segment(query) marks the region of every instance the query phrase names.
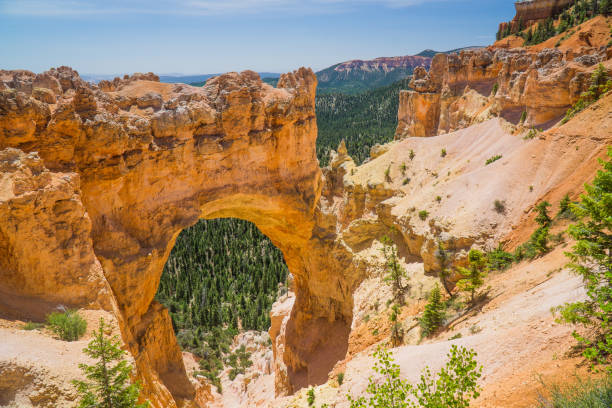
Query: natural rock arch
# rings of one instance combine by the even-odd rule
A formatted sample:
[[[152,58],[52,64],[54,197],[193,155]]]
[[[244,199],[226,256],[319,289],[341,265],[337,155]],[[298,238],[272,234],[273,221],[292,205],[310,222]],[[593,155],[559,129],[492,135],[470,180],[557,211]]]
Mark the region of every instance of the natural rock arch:
[[[116,310],[124,340],[135,359],[139,377],[154,406],[167,407],[192,403],[195,391],[187,377],[166,309],[153,300],[165,262],[180,231],[201,218],[234,217],[252,221],[282,252],[295,279],[296,302],[286,327],[283,354],[277,356],[277,393],[290,392],[308,384],[324,382],[333,364],[345,355],[352,313],[352,292],[360,276],[351,262],[350,252],[336,242],[336,219],[317,208],[323,184],[315,152],[316,122],[314,107],[316,76],[305,68],[280,77],[277,89],[263,83],[253,71],[226,74],[209,81],[204,88],[157,83],[153,74],[100,83],[99,87],[85,83],[69,68],[64,67],[37,75],[24,71],[3,73],[5,91],[0,89],[0,150],[0,165],[6,180],[0,199],[0,213],[21,227],[0,226],[0,253],[5,253],[7,262],[0,261],[0,290],[51,306],[60,303],[79,306],[95,304]],[[18,255],[34,253],[39,262],[27,262]]]

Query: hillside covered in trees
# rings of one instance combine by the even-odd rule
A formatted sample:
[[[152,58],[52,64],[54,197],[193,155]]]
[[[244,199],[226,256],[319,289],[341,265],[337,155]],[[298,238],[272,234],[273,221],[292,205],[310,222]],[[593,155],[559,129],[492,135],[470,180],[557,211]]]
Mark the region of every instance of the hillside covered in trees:
[[[337,93],[318,94],[316,98],[316,107],[318,131],[317,144],[317,155],[321,166],[325,166],[328,161],[330,150],[336,149],[341,140],[345,140],[349,155],[358,163],[362,163],[369,155],[370,149],[373,145],[386,143],[392,140],[397,124],[397,115],[399,100],[399,90],[408,88],[409,79],[405,78],[390,85],[353,95]]]

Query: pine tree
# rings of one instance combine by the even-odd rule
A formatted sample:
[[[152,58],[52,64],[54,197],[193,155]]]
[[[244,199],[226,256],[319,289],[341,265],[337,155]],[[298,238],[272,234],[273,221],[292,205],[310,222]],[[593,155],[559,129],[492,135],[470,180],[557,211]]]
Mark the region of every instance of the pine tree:
[[[546,201],[541,201],[536,207],[538,214],[535,218],[535,221],[542,227],[549,227],[552,222],[551,218],[548,214],[547,208],[552,205]]]
[[[434,333],[442,324],[445,318],[445,305],[441,299],[440,287],[436,284],[429,295],[428,303],[425,307],[423,315],[419,321],[423,331],[423,336],[427,337]]]
[[[139,392],[139,383],[130,384],[130,376],[132,368],[123,357],[127,353],[120,349],[120,342],[117,336],[107,338],[105,331],[108,327],[101,317],[98,330],[94,333],[94,337],[84,350],[85,354],[98,361],[94,365],[78,364],[89,381],[74,380],[73,382],[81,396],[79,408],[144,408],[149,406],[148,402],[138,404]]]
[[[396,347],[402,344],[404,335],[404,331],[402,323],[398,321],[399,313],[400,315],[400,308],[396,303],[392,308],[391,314],[389,315],[389,319],[392,324],[391,329],[391,342],[393,347]]]
[[[464,277],[457,282],[457,285],[461,291],[468,292],[470,295],[470,302],[474,304],[477,289],[483,285],[486,274],[486,258],[482,252],[473,248],[468,254],[469,267],[467,268],[460,267],[459,270]]]
[[[608,148],[608,155],[611,160],[605,162],[600,160],[605,169],[598,171],[592,185],[585,185],[586,194],[581,195],[580,203],[571,205],[573,213],[579,218],[579,222],[570,226],[568,230],[569,235],[577,241],[571,252],[565,253],[571,261],[569,265],[572,270],[582,277],[586,288],[587,300],[566,304],[559,308],[561,315],[560,320],[573,324],[579,324],[589,329],[584,335],[574,331],[573,335],[584,348],[583,355],[595,365],[605,365],[612,374],[612,148]]]
[[[409,285],[402,282],[408,279],[406,272],[399,262],[397,251],[391,240],[386,236],[382,238],[383,248],[383,252],[386,262],[387,274],[384,279],[391,284],[395,300],[400,306],[404,304],[404,295],[409,289]]]
[[[438,240],[438,248],[435,254],[438,261],[440,267],[439,278],[445,290],[449,296],[452,296],[447,280],[450,275],[450,269],[448,268],[450,261],[448,252],[442,242]]]

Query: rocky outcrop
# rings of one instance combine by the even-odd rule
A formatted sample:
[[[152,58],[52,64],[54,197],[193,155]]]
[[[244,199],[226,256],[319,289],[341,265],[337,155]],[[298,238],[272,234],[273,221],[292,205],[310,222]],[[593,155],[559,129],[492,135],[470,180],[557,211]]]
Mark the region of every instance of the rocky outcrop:
[[[315,153],[316,123],[314,104],[316,77],[306,68],[281,76],[276,89],[262,82],[256,72],[230,73],[211,79],[203,88],[157,83],[154,77],[133,77],[100,86],[85,83],[71,68],[63,67],[37,75],[26,71],[0,72],[0,81],[5,89],[0,91],[0,254],[1,287],[14,305],[23,297],[51,308],[61,303],[76,306],[96,305],[116,311],[124,342],[133,356],[144,392],[155,408],[193,405],[196,392],[188,379],[167,311],[153,300],[163,267],[179,232],[202,218],[235,217],[253,221],[281,251],[294,278],[295,304],[286,323],[282,358],[285,376],[279,388],[288,393],[306,385],[325,381],[333,364],[345,355],[352,313],[352,292],[361,277],[346,248],[336,240],[335,217],[317,207],[323,184]],[[34,92],[35,84],[54,94],[56,100],[41,101]],[[17,316],[22,310],[6,306]]]
[[[588,80],[594,64],[608,58],[605,50],[584,48],[578,51],[570,50],[564,52],[554,49],[547,49],[537,52],[521,49],[511,50],[491,48],[473,51],[463,51],[458,54],[436,54],[428,73],[423,70],[416,71],[410,83],[411,90],[401,91],[397,127],[395,138],[399,139],[409,136],[431,136],[454,131],[497,116],[517,125],[525,113],[524,126],[546,129],[556,123],[588,87]]]
[[[510,32],[514,33],[539,22],[558,15],[566,8],[574,3],[574,0],[525,0],[515,2],[516,16],[509,22],[501,22],[499,28],[499,32],[503,32],[506,28],[510,28]]]

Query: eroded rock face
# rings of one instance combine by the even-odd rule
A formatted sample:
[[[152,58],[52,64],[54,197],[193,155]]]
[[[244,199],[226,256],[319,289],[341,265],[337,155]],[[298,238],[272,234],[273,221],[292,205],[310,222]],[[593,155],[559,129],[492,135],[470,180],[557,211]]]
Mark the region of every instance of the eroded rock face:
[[[521,49],[512,50],[489,48],[452,54],[439,54],[434,57],[429,72],[416,71],[410,84],[411,90],[401,91],[398,115],[398,126],[394,138],[399,139],[410,136],[431,136],[454,131],[488,119],[495,116],[501,117],[515,124],[519,123],[524,111],[526,115],[524,123],[528,127],[548,128],[558,121],[588,87],[588,80],[593,65],[606,59],[606,51],[593,49],[569,50],[565,53],[555,49],[547,49],[537,52]]]
[[[111,309],[115,303],[123,338],[133,356],[145,395],[156,408],[193,405],[196,390],[188,379],[166,310],[153,300],[164,265],[179,232],[202,218],[235,217],[253,221],[283,253],[295,281],[296,300],[284,330],[282,391],[291,392],[306,385],[325,381],[333,364],[345,355],[352,313],[352,293],[360,278],[348,252],[336,239],[335,217],[317,208],[322,186],[321,175],[315,153],[316,123],[314,108],[316,78],[311,70],[303,69],[281,76],[276,89],[262,82],[256,72],[230,73],[212,79],[202,88],[155,82],[156,77],[138,75],[95,86],[82,81],[72,69],[63,67],[37,75],[24,71],[0,73],[0,81],[5,89],[0,91],[0,254],[1,289],[10,291],[12,297],[27,297],[47,304],[98,305]],[[37,97],[33,83],[50,91],[56,99]]]

